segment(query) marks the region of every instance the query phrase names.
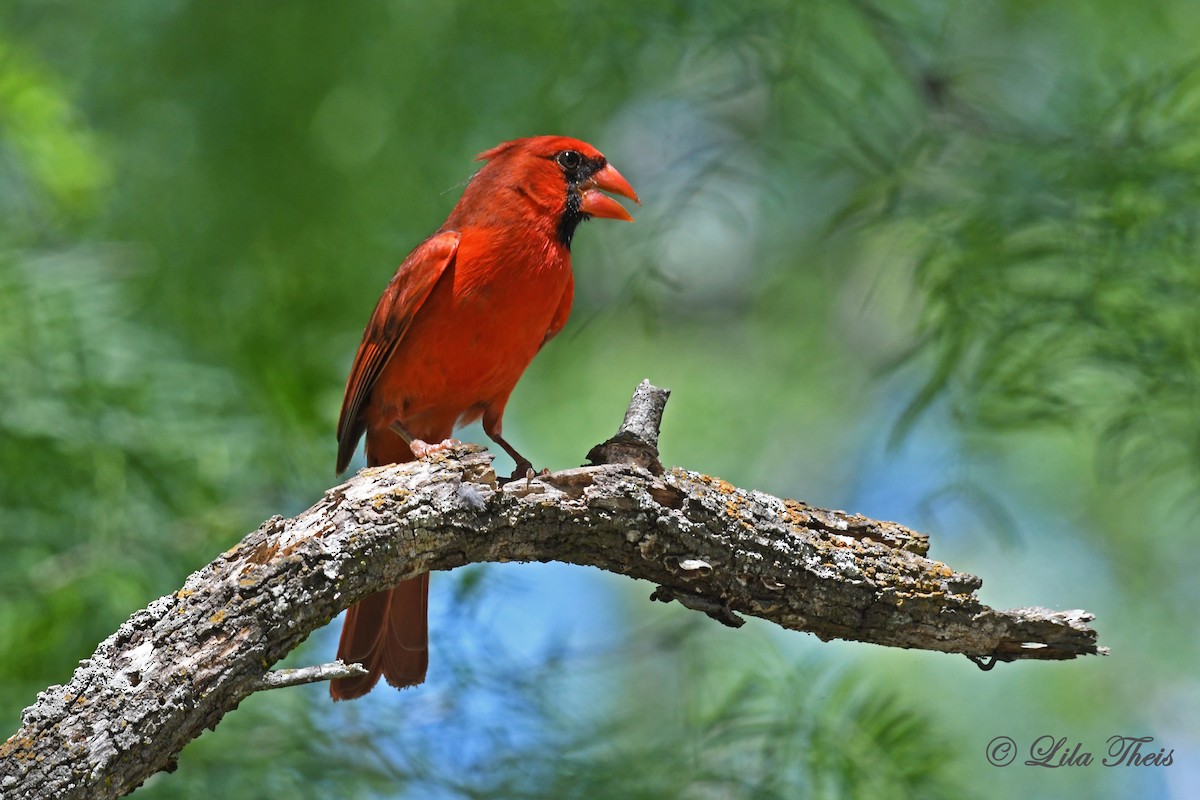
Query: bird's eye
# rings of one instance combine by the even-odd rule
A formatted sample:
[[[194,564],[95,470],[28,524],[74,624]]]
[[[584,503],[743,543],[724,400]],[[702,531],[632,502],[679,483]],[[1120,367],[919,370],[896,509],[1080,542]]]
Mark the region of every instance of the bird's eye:
[[[579,168],[583,159],[579,152],[571,150],[566,150],[558,154],[556,158],[558,164],[567,171],[573,171]]]

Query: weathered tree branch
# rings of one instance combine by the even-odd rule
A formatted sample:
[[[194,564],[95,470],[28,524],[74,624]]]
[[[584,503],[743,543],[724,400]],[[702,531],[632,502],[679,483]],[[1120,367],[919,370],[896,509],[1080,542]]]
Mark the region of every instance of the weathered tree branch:
[[[498,483],[488,453],[469,444],[415,463],[365,470],[293,519],[272,518],[232,549],[189,577],[182,588],[136,613],[79,666],[68,685],[49,687],[23,715],[21,729],[0,747],[0,794],[5,798],[94,798],[123,796],[159,770],[170,769],[183,746],[254,692],[294,678],[267,674],[270,667],[351,603],[415,574],[487,561],[559,561],[593,566],[655,583],[654,599],[675,600],[735,627],[744,613],[827,639],[838,638],[1002,660],[1061,659],[1102,652],[1086,611],[993,610],[975,599],[981,580],[926,558],[928,537],[897,525],[741,489],[721,480],[678,468],[664,472],[657,458],[656,438],[666,393],[643,383],[617,436],[590,453],[596,464],[529,480]]]
[[[276,670],[266,673],[254,689],[259,690],[282,688],[312,683],[359,676],[368,674],[367,669],[360,664],[346,664],[340,661],[298,668]]]

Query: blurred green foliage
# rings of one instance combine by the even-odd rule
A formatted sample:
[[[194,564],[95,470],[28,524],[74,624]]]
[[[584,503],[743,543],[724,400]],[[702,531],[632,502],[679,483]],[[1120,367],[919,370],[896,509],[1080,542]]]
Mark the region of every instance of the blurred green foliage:
[[[929,527],[936,557],[984,575],[987,602],[1091,608],[1115,656],[1077,664],[1017,665],[983,675],[955,658],[816,643],[756,627],[733,633],[649,603],[626,582],[566,568],[482,567],[436,577],[432,681],[421,689],[332,707],[320,687],[256,696],[183,753],[178,772],[152,779],[145,797],[725,797],[1190,796],[1197,784],[1194,504],[1200,475],[1200,271],[1197,267],[1200,67],[1194,52],[1200,8],[1186,2],[1058,4],[839,0],[752,3],[461,3],[225,4],[190,2],[75,4],[14,0],[0,8],[0,536],[0,712],[12,728],[37,691],[59,681],[126,617],[272,514],[298,512],[332,482],[333,429],[346,370],[369,310],[398,260],[445,217],[480,150],[513,136],[560,131],[593,141],[622,169],[644,199],[635,226],[589,224],[576,239],[577,303],[569,329],[539,356],[510,402],[505,434],[550,467],[570,466],[615,428],[631,388],[644,376],[676,390],[662,433],[666,459],[754,487]],[[1178,753],[1176,771],[995,769],[982,758],[987,741],[1002,733],[1025,743],[1047,732],[1101,745],[1111,734],[1149,734]],[[329,657],[332,632],[299,651],[297,662]]]
[[[1099,440],[1109,465],[1138,472],[1184,470],[1200,476],[1200,428],[1192,400],[1200,394],[1200,272],[1197,268],[1200,144],[1192,134],[1199,126],[1200,63],[1194,61],[1128,80],[1098,96],[1059,92],[1065,120],[980,119],[965,136],[930,138],[920,172],[889,211],[885,235],[913,247],[915,278],[930,299],[923,315],[921,349],[936,353],[935,373],[910,408],[906,423],[953,383],[963,401],[958,409],[968,424],[999,428],[1047,423],[1081,428]]]

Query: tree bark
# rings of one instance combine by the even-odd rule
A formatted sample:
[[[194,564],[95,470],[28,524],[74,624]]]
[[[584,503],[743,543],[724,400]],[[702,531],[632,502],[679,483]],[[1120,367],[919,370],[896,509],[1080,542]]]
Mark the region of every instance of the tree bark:
[[[836,638],[963,654],[978,660],[1063,659],[1102,652],[1088,612],[1026,608],[999,612],[976,600],[980,579],[927,558],[928,537],[899,525],[745,490],[704,474],[660,465],[655,444],[666,393],[643,382],[618,435],[592,450],[594,465],[507,483],[498,481],[486,450],[467,444],[418,462],[364,470],[292,520],[275,517],[187,579],[183,587],[137,612],[80,664],[67,686],[51,686],[24,712],[20,730],[0,746],[0,796],[7,798],[103,798],[124,796],[159,770],[171,770],[181,748],[255,691],[345,673],[341,664],[314,669],[302,675],[268,675],[269,668],[350,604],[415,574],[489,561],[559,561],[596,567],[654,583],[653,600],[675,601],[735,627],[749,614],[826,640]]]

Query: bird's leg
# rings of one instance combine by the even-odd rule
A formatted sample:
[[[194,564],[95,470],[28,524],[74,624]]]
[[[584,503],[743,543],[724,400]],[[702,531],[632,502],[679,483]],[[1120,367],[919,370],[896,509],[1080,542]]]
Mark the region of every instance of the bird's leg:
[[[497,432],[488,431],[485,425],[485,431],[489,437],[496,443],[501,446],[506,453],[513,459],[516,464],[514,471],[509,480],[516,480],[520,478],[531,479],[534,475],[531,462],[523,456]]]
[[[390,429],[404,440],[416,459],[422,459],[440,451],[452,448],[461,444],[458,440],[450,438],[445,439],[438,443],[431,444],[415,437],[400,425],[399,421],[395,421],[388,425]]]

